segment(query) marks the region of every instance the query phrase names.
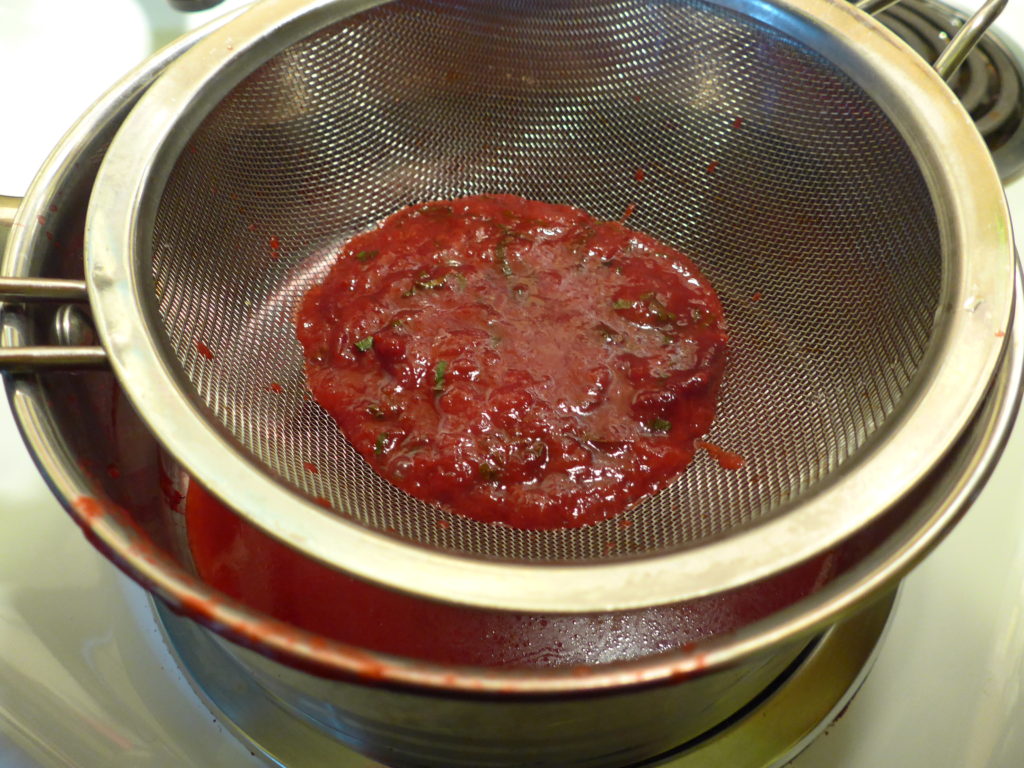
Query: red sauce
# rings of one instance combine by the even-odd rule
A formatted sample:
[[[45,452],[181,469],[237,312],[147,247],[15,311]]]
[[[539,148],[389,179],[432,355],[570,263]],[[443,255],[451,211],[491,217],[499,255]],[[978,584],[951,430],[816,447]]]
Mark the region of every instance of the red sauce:
[[[299,311],[297,335],[304,348],[311,391],[363,457],[387,480],[412,495],[476,519],[535,529],[579,526],[608,518],[670,483],[692,459],[695,439],[709,430],[725,361],[726,337],[720,304],[710,285],[685,255],[617,222],[602,222],[574,208],[496,195],[417,205],[395,213],[378,228],[346,243],[325,282],[309,291]]]
[[[723,469],[734,470],[738,469],[743,466],[744,460],[740,455],[726,450],[714,444],[704,441],[700,441],[699,445],[707,451],[717,462]]]
[[[196,342],[196,348],[198,353],[204,358],[208,360],[213,360],[214,356],[211,350],[202,342]]]
[[[308,560],[249,525],[194,482],[187,491],[186,518],[189,543],[199,575],[206,583],[255,609],[289,625],[370,650],[439,663],[527,667],[583,667],[636,658],[671,649],[696,648],[703,639],[737,629],[766,616],[817,589],[837,572],[836,557],[823,556],[766,582],[725,594],[682,604],[622,613],[575,615],[551,615],[492,612],[430,602],[369,585]]]

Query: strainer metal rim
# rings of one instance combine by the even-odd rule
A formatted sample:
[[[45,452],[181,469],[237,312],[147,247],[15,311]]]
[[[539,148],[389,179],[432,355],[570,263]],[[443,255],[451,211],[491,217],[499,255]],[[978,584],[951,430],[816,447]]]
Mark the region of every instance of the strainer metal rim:
[[[385,586],[430,598],[485,608],[540,612],[616,611],[685,601],[752,583],[828,549],[881,514],[909,490],[939,461],[973,416],[1000,361],[1013,303],[1013,252],[1008,213],[996,170],[970,119],[940,78],[900,40],[843,0],[780,0],[771,4],[722,0],[719,5],[768,24],[825,55],[875,97],[903,135],[923,168],[939,217],[946,266],[943,304],[937,310],[933,340],[916,383],[872,447],[848,462],[852,467],[783,514],[694,549],[608,563],[563,565],[502,563],[426,550],[337,517],[267,475],[207,416],[161,338],[162,328],[147,302],[152,280],[146,246],[167,169],[197,125],[229,89],[269,56],[327,24],[380,4],[373,0],[318,0],[298,5],[292,0],[265,0],[205,39],[169,67],[126,119],[101,166],[90,204],[85,237],[87,276],[98,332],[124,390],[157,438],[196,478],[259,528],[323,563]]]

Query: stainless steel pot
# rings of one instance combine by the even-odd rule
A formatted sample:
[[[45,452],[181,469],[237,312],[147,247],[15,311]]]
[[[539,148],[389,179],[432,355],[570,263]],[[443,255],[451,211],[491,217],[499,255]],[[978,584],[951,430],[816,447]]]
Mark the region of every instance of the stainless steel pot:
[[[713,638],[693,649],[682,649],[630,662],[569,671],[487,670],[439,666],[348,647],[272,620],[218,594],[195,578],[174,497],[181,480],[177,467],[135,415],[108,371],[8,375],[6,382],[16,418],[35,459],[75,521],[102,552],[157,597],[227,641],[224,646],[255,679],[291,709],[363,749],[418,765],[523,765],[522,752],[509,752],[510,746],[529,743],[534,764],[612,766],[654,755],[712,726],[754,697],[788,665],[815,633],[884,593],[943,537],[978,492],[1000,452],[1019,403],[1024,336],[1018,316],[997,375],[981,409],[965,433],[926,480],[869,529],[844,543],[845,571],[812,595],[734,634]],[[84,116],[53,153],[20,206],[4,263],[4,274],[23,278],[44,275],[80,281],[82,230],[92,181],[108,142],[133,103],[164,66],[196,39],[192,35],[161,53],[121,81]],[[52,305],[27,306],[5,305],[5,346],[48,344],[68,325]],[[85,296],[73,288],[59,300]],[[45,217],[47,226],[24,226]]]

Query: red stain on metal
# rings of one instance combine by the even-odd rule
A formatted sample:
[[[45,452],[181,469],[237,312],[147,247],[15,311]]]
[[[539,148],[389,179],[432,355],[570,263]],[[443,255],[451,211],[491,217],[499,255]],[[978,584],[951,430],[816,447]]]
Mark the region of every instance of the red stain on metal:
[[[57,212],[58,208],[57,204],[54,203],[49,206],[49,211],[52,212]]]
[[[180,505],[184,498],[182,493],[178,491],[172,479],[164,470],[162,466],[159,469],[159,483],[161,492],[169,508],[176,512],[180,512]]]
[[[450,528],[450,524],[447,520],[441,519],[437,519],[435,522],[438,528],[445,529]]]
[[[709,163],[706,168],[706,172],[709,174],[714,174],[717,170],[720,161],[714,160]]]
[[[89,523],[93,523],[105,516],[106,512],[104,505],[100,503],[97,499],[89,497],[79,497],[72,502],[72,505],[81,518]]]
[[[318,505],[329,510],[333,510],[334,508],[330,501],[323,497],[314,497],[313,501]]]
[[[997,331],[994,335],[998,338],[1002,338],[1006,335],[1004,331]]]
[[[282,393],[283,389],[282,385],[276,382],[272,382],[268,387],[268,390],[275,393]]]
[[[37,215],[37,222],[40,227],[42,227],[46,225],[46,221],[47,221],[46,217],[42,215]]]
[[[703,440],[699,440],[695,443],[698,448],[704,448],[717,462],[722,469],[736,470],[743,466],[744,460],[740,455],[726,450],[716,445]]]
[[[201,341],[196,341],[196,348],[198,352],[201,356],[207,360],[213,360],[214,356],[213,352]]]
[[[281,246],[279,238],[275,236],[270,236],[269,241],[270,249],[275,251],[280,250]]]
[[[636,209],[636,203],[630,203],[626,208],[620,220],[621,223],[625,223],[634,213]]]
[[[640,168],[635,171],[634,177],[637,182],[643,182],[646,176],[646,171],[642,168]]]
[[[755,292],[751,297],[750,301],[755,303],[758,302],[763,298],[763,294],[760,292]]]
[[[744,122],[744,118],[737,116],[734,120],[731,127],[735,130],[739,130],[743,126]]]
[[[629,527],[633,525],[633,520],[625,518],[620,518],[617,525],[621,528],[625,528]]]
[[[121,475],[120,471],[118,467],[115,463],[110,463],[107,467],[107,472],[109,476],[113,479],[118,479]]]
[[[609,555],[616,547],[616,542],[613,540],[611,540],[606,542],[603,548],[603,555]]]
[[[313,463],[309,462],[304,462],[303,465],[306,470],[312,474],[319,474],[319,470],[317,466]]]

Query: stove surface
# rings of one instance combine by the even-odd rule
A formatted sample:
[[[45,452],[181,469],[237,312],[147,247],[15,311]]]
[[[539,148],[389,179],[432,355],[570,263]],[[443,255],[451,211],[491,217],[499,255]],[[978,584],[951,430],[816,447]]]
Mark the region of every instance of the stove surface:
[[[266,764],[237,741],[196,698],[163,644],[144,593],[91,548],[55,500],[28,455],[6,406],[0,406],[0,679],[0,765],[4,768],[250,768]],[[792,768],[1017,768],[1024,763],[1024,587],[1024,430],[1018,425],[993,476],[966,518],[934,553],[908,577],[873,672],[844,715],[791,764]],[[156,48],[203,21],[245,2],[230,0],[212,10],[189,16],[174,12],[167,0],[102,0],[54,5],[33,0],[4,0],[0,5],[0,71],[6,72],[4,120],[0,120],[0,194],[21,194],[66,129],[110,84]],[[1024,45],[1024,3],[1013,0],[996,26]],[[1007,190],[1014,219],[1024,223],[1024,179]]]

